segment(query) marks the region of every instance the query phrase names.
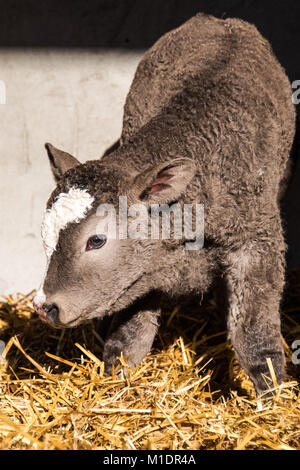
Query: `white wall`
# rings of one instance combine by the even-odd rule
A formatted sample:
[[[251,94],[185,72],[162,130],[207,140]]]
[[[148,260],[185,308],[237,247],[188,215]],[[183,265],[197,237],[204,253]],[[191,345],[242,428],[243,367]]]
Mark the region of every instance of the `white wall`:
[[[73,154],[81,161],[98,158],[120,135],[123,111],[123,105],[141,53],[118,51],[108,52],[96,50],[30,50],[26,51],[8,50],[0,50],[0,81],[4,82],[6,89],[6,104],[0,104],[0,285],[0,295],[18,292],[26,293],[38,287],[44,270],[45,260],[40,235],[40,226],[46,202],[54,185],[43,143],[48,141]]]
[[[40,235],[40,226],[46,202],[54,185],[44,147],[46,140],[73,154],[82,161],[98,158],[120,135],[125,98],[142,52],[129,52],[118,50],[38,49],[0,49],[0,256],[0,296],[19,291],[25,293],[38,287],[44,271],[45,261]],[[300,224],[299,220],[300,200],[300,163],[294,170],[295,175],[286,202],[289,248],[289,267],[300,266]],[[3,83],[6,89],[6,104],[2,104],[3,98]]]

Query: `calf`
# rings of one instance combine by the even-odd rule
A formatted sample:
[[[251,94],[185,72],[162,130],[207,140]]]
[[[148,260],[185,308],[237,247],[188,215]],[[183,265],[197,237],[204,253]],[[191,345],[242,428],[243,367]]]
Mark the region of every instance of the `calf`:
[[[218,284],[223,295],[217,295],[227,320],[229,336],[240,364],[250,376],[259,395],[267,386],[262,374],[268,374],[266,358],[271,358],[279,384],[285,377],[284,355],[281,337],[279,307],[284,284],[285,246],[279,204],[282,191],[287,182],[289,154],[294,137],[295,115],[290,85],[283,69],[274,56],[269,44],[252,25],[237,19],[222,20],[199,13],[177,29],[166,34],[145,54],[138,67],[126,101],[120,145],[105,154],[102,159],[81,164],[69,154],[46,143],[48,154],[57,185],[48,202],[42,228],[42,236],[48,260],[45,278],[34,300],[36,311],[47,322],[56,327],[71,327],[91,319],[113,314],[114,321],[104,346],[104,360],[108,373],[122,351],[131,366],[137,365],[151,348],[156,333],[160,312],[158,298],[160,293],[170,296],[201,294],[213,284]],[[99,231],[99,207],[113,206],[119,215],[120,196],[125,197],[128,205],[144,205],[148,214],[154,204],[203,205],[205,216],[204,245],[194,249],[195,231],[177,238],[120,236],[120,217],[117,237]],[[174,236],[174,216],[171,231]]]

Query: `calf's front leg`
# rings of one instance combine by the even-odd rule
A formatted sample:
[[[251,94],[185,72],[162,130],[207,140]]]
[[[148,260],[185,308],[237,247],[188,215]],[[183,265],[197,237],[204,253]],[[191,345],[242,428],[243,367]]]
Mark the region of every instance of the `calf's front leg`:
[[[105,371],[111,375],[113,366],[117,366],[117,358],[123,353],[127,363],[132,368],[139,364],[150,350],[152,346],[158,327],[158,318],[161,311],[154,309],[155,310],[148,309],[132,314],[129,319],[124,317],[124,313],[120,315],[117,314],[115,319],[113,320],[111,328],[107,336],[104,346],[103,358],[105,365]]]
[[[265,243],[253,242],[228,255],[228,263],[226,273],[226,278],[228,293],[228,330],[238,361],[250,377],[255,387],[257,394],[260,395],[273,385],[271,380],[265,381],[264,376],[270,377],[270,373],[266,358],[271,359],[277,380],[279,384],[285,380],[285,364],[284,353],[281,335],[279,307],[284,283],[284,253]]]

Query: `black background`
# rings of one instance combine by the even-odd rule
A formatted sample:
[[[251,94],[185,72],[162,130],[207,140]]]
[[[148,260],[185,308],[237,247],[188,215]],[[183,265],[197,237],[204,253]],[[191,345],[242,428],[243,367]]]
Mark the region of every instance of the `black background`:
[[[162,34],[179,25],[199,11],[209,13],[221,18],[232,17],[239,17],[255,24],[259,30],[271,43],[278,59],[285,68],[291,82],[300,78],[300,1],[292,0],[140,0],[0,0],[0,47],[25,48],[102,48],[145,49],[151,46]],[[300,165],[296,164],[292,181],[286,198],[284,212],[287,223],[287,236],[289,244],[288,260],[290,268],[300,264]],[[293,158],[297,159],[298,153],[297,148]]]

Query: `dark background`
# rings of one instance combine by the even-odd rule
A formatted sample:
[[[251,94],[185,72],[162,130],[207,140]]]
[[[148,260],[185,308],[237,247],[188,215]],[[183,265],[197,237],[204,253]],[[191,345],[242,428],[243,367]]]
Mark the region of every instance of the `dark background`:
[[[209,13],[221,18],[238,17],[255,24],[259,30],[271,43],[278,59],[285,68],[291,82],[300,79],[300,2],[295,0],[150,0],[32,0],[0,0],[0,47],[10,48],[102,48],[145,49],[151,46],[163,33],[178,26],[199,11]],[[298,153],[297,145],[293,157],[296,162],[293,178],[285,202],[284,212],[287,223],[287,236],[289,244],[288,260],[290,268],[300,264],[300,223],[298,215],[300,211],[300,170],[297,159]]]

